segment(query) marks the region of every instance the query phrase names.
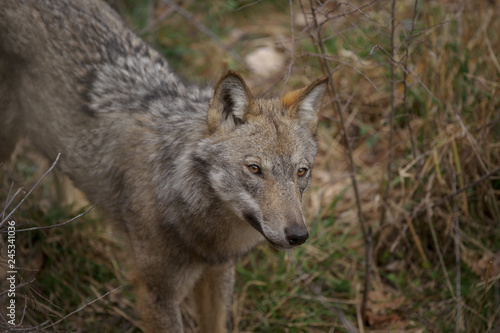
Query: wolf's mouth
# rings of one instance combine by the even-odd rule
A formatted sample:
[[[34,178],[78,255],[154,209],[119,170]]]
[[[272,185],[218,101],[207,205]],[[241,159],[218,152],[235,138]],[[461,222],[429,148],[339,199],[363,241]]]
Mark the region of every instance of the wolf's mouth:
[[[264,233],[261,224],[257,218],[251,213],[245,213],[244,216],[245,220],[255,229],[264,236],[269,243],[275,248],[279,250],[287,250],[291,249],[296,246],[285,246],[278,244],[275,242],[269,239]]]
[[[244,213],[244,217],[247,222],[255,229],[263,235],[265,236],[263,232],[262,227],[258,219],[251,213],[247,213]]]
[[[273,247],[278,250],[289,250],[294,248],[296,246],[290,246],[284,247],[286,246],[279,245],[276,243],[272,241],[267,238],[266,239],[271,245]]]

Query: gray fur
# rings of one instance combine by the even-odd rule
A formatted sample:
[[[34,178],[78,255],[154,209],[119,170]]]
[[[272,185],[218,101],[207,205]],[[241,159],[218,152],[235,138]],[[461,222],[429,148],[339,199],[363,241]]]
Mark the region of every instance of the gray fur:
[[[50,160],[62,153],[58,166],[86,194],[90,202],[96,202],[129,237],[131,279],[137,290],[139,307],[145,332],[182,332],[179,303],[191,293],[196,298],[201,330],[205,332],[220,332],[225,325],[233,281],[233,261],[250,251],[265,237],[277,248],[291,248],[308,237],[301,208],[302,195],[309,184],[316,149],[315,134],[317,115],[326,86],[325,78],[315,81],[287,105],[277,99],[255,100],[240,76],[233,72],[224,75],[215,88],[202,88],[184,83],[175,75],[165,59],[128,29],[123,22],[105,3],[95,0],[0,0],[0,142],[0,162],[8,158],[17,139],[23,134]],[[250,165],[258,165],[261,173],[255,174],[250,171]],[[296,171],[306,167],[307,173],[299,178]],[[301,233],[301,240],[291,240],[293,233]]]

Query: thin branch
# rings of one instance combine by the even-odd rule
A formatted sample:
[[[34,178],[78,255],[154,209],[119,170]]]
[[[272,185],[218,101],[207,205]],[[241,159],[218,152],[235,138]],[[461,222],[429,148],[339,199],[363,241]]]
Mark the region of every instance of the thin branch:
[[[140,34],[144,34],[156,28],[156,25],[164,20],[171,14],[176,10],[171,7],[169,8],[164,10],[162,14],[156,18],[149,20],[149,21],[145,27],[140,31]]]
[[[115,292],[123,288],[123,286],[119,286],[119,287],[107,292],[99,297],[83,305],[79,308],[73,311],[67,315],[53,323],[46,325],[45,324],[46,322],[42,324],[35,327],[17,328],[8,328],[12,331],[26,331],[36,329],[44,330],[46,329],[54,326],[80,311],[86,307],[102,299],[110,294]]]
[[[237,12],[242,10],[246,8],[254,5],[262,1],[263,0],[256,0],[251,3],[244,5],[243,6],[238,8],[233,11],[236,12]]]
[[[337,317],[339,318],[342,324],[348,333],[360,333],[347,318],[341,308],[335,305],[330,305],[328,300],[322,295],[320,291],[320,287],[319,287],[311,282],[304,279],[304,281],[312,292],[317,296],[317,298],[324,307]],[[304,276],[309,275],[303,270],[302,265],[299,264],[296,259],[295,256],[290,254],[291,252],[287,251],[288,259],[293,263],[300,273],[297,275]]]
[[[35,277],[30,280],[31,281],[21,283],[15,286],[15,288],[16,290],[26,286],[32,283],[36,280],[36,277]],[[6,294],[10,291],[8,290],[6,290],[2,292],[1,291],[0,296],[2,296]]]
[[[332,95],[334,106],[338,113],[343,134],[347,149],[351,172],[351,179],[356,200],[358,218],[365,243],[367,256],[372,252],[370,248],[371,244],[368,233],[366,229],[362,212],[361,200],[359,190],[356,173],[356,167],[354,162],[351,144],[348,135],[343,115],[343,109],[339,102],[339,98],[328,63],[324,58],[320,58],[324,73],[328,76],[330,92]],[[321,35],[321,28],[318,23],[316,16],[316,11],[312,0],[309,0],[312,13],[313,22],[315,28],[316,36],[311,35],[313,42],[318,43],[322,55],[327,53]],[[361,314],[364,322],[366,322],[366,307],[368,296],[370,273],[371,269],[370,264],[367,264],[365,268],[365,280],[361,310]],[[371,261],[367,258],[365,259],[371,263]]]
[[[370,78],[364,73],[357,68],[353,66],[349,63],[344,61],[342,61],[332,56],[330,56],[322,54],[317,54],[308,52],[304,52],[297,56],[298,58],[307,57],[313,57],[322,58],[326,60],[333,61],[352,69],[362,76],[370,83],[372,87],[376,90],[378,89],[374,82],[372,82]]]
[[[328,62],[324,58],[320,58],[324,69],[325,74],[329,77],[329,85],[331,92],[334,96],[332,96],[334,106],[338,113],[343,134],[345,140],[349,158],[351,170],[351,177],[355,194],[357,204],[358,212],[358,216],[360,223],[363,236],[366,241],[367,238],[367,233],[362,214],[361,201],[359,193],[359,187],[357,181],[356,172],[350,140],[349,140],[343,114],[343,107],[341,106],[339,101],[340,99],[334,84],[333,78],[331,74]],[[323,42],[322,44],[321,32],[317,30],[318,38],[318,43],[322,54],[326,54],[326,52]],[[317,22],[317,21],[314,9],[313,10],[313,21],[317,29]],[[312,8],[313,6],[312,0],[309,0]]]
[[[453,213],[454,221],[455,243],[455,249],[456,275],[456,298],[457,306],[456,319],[456,323],[455,332],[458,333],[460,332],[461,317],[462,306],[461,301],[461,287],[460,250],[460,235],[459,224],[458,207],[456,197],[455,195],[453,198]],[[456,180],[457,176],[455,168],[453,168],[452,173],[452,190],[456,193]]]
[[[421,80],[419,76],[414,73],[411,69],[405,68],[402,66],[401,62],[396,60],[391,56],[389,52],[379,45],[374,45],[370,51],[369,55],[371,56],[376,49],[378,49],[382,50],[385,54],[389,56],[394,63],[399,65],[407,74],[411,74],[410,77],[415,80],[426,90],[429,95],[439,103],[440,103],[440,101],[430,90]]]
[[[373,243],[372,230],[371,226],[368,226],[367,234],[365,238],[365,270],[364,287],[362,300],[361,307],[361,316],[363,323],[367,324],[367,318],[366,313],[367,311],[368,297],[370,282],[370,274],[372,270],[373,247]]]
[[[450,199],[455,197],[461,193],[467,190],[488,179],[492,176],[500,172],[500,166],[492,171],[484,175],[475,181],[447,195],[437,202],[433,204],[429,207],[424,206],[414,210],[409,217],[412,219],[414,219],[418,217],[422,214],[428,209],[432,209],[441,205]]]
[[[51,166],[45,173],[35,184],[25,196],[13,210],[1,221],[0,226],[1,228],[14,213],[23,203],[27,198],[33,191],[43,180],[53,169],[57,163],[60,157],[61,153],[58,153],[58,154],[55,160]]]
[[[285,80],[283,88],[282,95],[285,93],[286,85],[289,79],[294,61],[294,22],[293,9],[292,0],[289,0],[290,15],[290,19],[291,39],[291,48],[290,53],[291,51],[291,57],[290,61],[285,78]]]
[[[390,101],[391,107],[389,119],[390,130],[389,133],[389,153],[387,167],[387,176],[385,189],[383,198],[383,202],[387,204],[383,205],[380,218],[380,225],[382,226],[385,221],[386,210],[389,197],[392,178],[393,149],[394,126],[395,104],[395,96],[396,92],[395,83],[395,73],[394,62],[390,61],[390,68],[391,88]],[[391,8],[391,58],[394,59],[395,55],[395,46],[394,42],[395,28],[395,5],[396,1],[393,0]]]
[[[478,317],[483,307],[485,301],[488,288],[489,281],[490,275],[491,267],[493,263],[492,260],[490,260],[487,268],[484,291],[482,300],[479,308],[476,313],[474,320],[471,326],[470,332],[474,332],[475,325]]]
[[[6,204],[4,209],[5,209],[2,213],[2,219],[4,218],[7,208],[10,207],[10,206],[14,200],[19,194],[25,190],[24,187],[20,187],[9,200],[9,196],[11,192],[9,189],[9,193],[7,197],[8,202]],[[14,182],[12,182],[11,187],[11,189],[14,184]]]
[[[196,28],[213,40],[218,46],[227,52],[239,63],[246,68],[247,67],[244,61],[231,47],[227,45],[214,33],[210,29],[200,22],[197,21],[193,15],[182,7],[178,5],[178,4],[171,0],[162,0],[165,4],[173,8],[177,12],[191,23],[196,26]]]
[[[46,226],[41,226],[23,229],[16,230],[16,232],[20,232],[36,230],[47,229],[55,228],[69,223],[83,216],[92,210],[96,205],[97,204],[94,204],[88,209],[84,212],[64,222],[52,225]]]
[[[411,26],[405,49],[405,59],[402,65],[403,67],[403,85],[404,89],[403,96],[403,102],[402,102],[408,116],[408,121],[407,125],[409,130],[410,140],[412,148],[412,152],[414,159],[417,157],[416,145],[412,125],[411,127],[412,109],[408,107],[408,103],[407,99],[408,95],[408,90],[407,77],[409,53],[410,46],[413,40],[413,36],[415,29],[416,22],[418,15],[418,0],[415,0],[414,5],[413,13],[413,17]]]
[[[361,10],[363,9],[369,6],[370,6],[378,0],[373,0],[369,3],[359,7],[355,7],[355,6],[349,3],[340,3],[337,7],[330,11],[325,15],[327,15],[339,8],[342,5],[348,5],[355,8],[355,9],[349,12],[331,17],[327,17],[327,19],[320,24],[321,26],[328,21],[336,19],[341,17],[345,17],[355,13],[360,13],[370,20],[372,19],[365,13]]]
[[[14,182],[12,182],[8,193],[6,199],[4,207],[0,216],[0,218],[2,221],[4,217],[7,209],[15,196],[19,193],[21,189],[20,189],[17,191],[16,192],[12,198],[11,197],[12,190],[14,185]]]
[[[429,227],[435,248],[437,253],[441,268],[445,277],[446,284],[453,298],[455,297],[455,295],[451,282],[448,272],[446,269],[446,265],[444,261],[442,253],[436,233],[434,227],[431,217],[430,210],[428,210],[427,215],[427,219],[426,219]]]

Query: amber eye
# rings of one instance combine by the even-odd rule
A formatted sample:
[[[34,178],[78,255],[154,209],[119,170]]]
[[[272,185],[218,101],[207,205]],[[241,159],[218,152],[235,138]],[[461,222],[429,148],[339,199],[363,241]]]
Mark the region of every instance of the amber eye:
[[[307,169],[305,168],[299,168],[297,173],[299,177],[300,177],[304,176],[307,172]]]
[[[261,174],[261,170],[259,166],[254,164],[247,166],[250,171],[255,174]]]

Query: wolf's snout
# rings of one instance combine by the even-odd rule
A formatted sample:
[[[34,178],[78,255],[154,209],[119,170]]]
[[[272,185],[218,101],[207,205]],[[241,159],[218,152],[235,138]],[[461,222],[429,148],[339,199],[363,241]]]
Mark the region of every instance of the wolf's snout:
[[[297,225],[285,229],[285,232],[286,238],[290,246],[297,246],[302,244],[309,238],[309,234],[306,227]]]

